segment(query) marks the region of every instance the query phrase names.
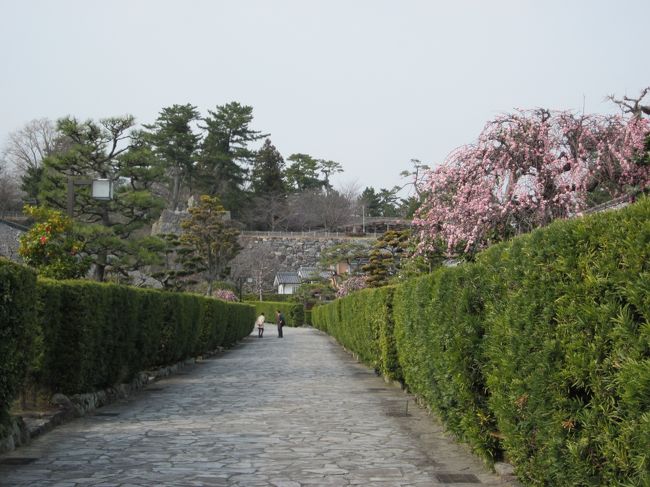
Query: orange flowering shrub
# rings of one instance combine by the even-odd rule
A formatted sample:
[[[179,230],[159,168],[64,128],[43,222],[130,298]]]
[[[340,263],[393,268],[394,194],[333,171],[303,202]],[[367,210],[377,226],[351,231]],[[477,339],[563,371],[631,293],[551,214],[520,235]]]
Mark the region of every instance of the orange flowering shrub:
[[[57,279],[66,279],[81,278],[87,273],[89,266],[87,258],[82,258],[80,254],[85,244],[74,234],[72,220],[59,211],[41,207],[26,205],[23,211],[35,220],[35,224],[20,239],[19,253],[26,264],[36,269],[41,276]]]

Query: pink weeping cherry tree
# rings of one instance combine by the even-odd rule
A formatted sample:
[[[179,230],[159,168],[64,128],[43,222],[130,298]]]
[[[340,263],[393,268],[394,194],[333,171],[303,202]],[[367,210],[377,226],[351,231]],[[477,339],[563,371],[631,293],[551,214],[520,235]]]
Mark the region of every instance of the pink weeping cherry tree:
[[[441,244],[449,255],[470,254],[488,245],[547,224],[555,219],[576,215],[591,205],[626,194],[629,190],[646,188],[650,182],[650,166],[639,163],[650,127],[649,121],[638,115],[626,116],[579,115],[564,111],[555,112],[543,109],[535,109],[500,116],[487,124],[476,143],[456,149],[442,165],[430,171],[421,188],[427,195],[414,220],[419,240],[419,251],[423,253],[439,250]]]
[[[339,298],[344,297],[351,293],[368,287],[367,278],[366,276],[352,276],[346,280],[341,283],[336,293],[336,297]]]

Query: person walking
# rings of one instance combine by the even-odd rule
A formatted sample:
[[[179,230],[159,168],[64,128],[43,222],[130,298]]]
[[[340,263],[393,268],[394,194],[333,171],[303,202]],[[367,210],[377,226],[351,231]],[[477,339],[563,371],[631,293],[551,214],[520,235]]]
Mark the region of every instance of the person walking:
[[[258,338],[262,338],[263,336],[265,320],[265,316],[264,313],[261,313],[256,320],[255,324],[256,324],[258,331]]]
[[[283,328],[286,323],[285,319],[283,315],[280,310],[277,310],[276,315],[276,321],[278,332],[278,336],[279,338],[283,338]]]

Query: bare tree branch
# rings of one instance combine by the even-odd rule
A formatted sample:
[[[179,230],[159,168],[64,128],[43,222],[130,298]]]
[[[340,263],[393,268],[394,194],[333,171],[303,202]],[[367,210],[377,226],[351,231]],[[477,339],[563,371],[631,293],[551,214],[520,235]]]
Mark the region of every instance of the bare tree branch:
[[[616,99],[614,95],[610,95],[606,98],[618,105],[624,113],[629,113],[637,117],[641,117],[643,114],[650,115],[650,105],[642,105],[641,103],[643,99],[650,91],[650,86],[643,89],[637,98],[632,98],[625,96],[621,99]]]

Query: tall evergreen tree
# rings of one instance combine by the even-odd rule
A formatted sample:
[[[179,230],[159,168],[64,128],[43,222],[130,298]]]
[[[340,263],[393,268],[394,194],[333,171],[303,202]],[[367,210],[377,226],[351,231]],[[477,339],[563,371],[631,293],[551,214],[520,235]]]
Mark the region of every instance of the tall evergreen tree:
[[[266,139],[262,147],[256,154],[251,173],[251,187],[256,195],[275,194],[282,194],[286,193],[285,183],[283,178],[284,164],[284,160],[279,152],[269,139]]]
[[[253,192],[251,202],[243,216],[250,227],[258,229],[274,231],[285,222],[287,213],[286,186],[284,179],[284,161],[281,155],[269,139],[266,139],[261,149],[257,152],[251,172],[251,188]]]
[[[296,153],[289,156],[287,160],[291,162],[285,173],[287,184],[291,191],[297,193],[319,189],[323,188],[323,182],[319,177],[318,171],[319,167],[318,160],[307,154]]]
[[[319,159],[318,162],[318,168],[320,172],[323,176],[323,185],[325,189],[329,191],[333,188],[330,181],[330,177],[332,174],[344,172],[340,163],[334,161]]]
[[[225,105],[217,106],[215,111],[208,111],[208,116],[202,119],[206,134],[201,146],[199,165],[201,181],[201,190],[210,195],[218,195],[225,208],[236,215],[245,202],[246,196],[244,190],[248,175],[248,167],[254,159],[256,153],[248,145],[269,135],[251,129],[250,125],[253,119],[253,107],[242,105],[237,102],[231,102]]]
[[[145,133],[145,138],[151,145],[155,154],[161,161],[165,169],[170,182],[168,201],[168,207],[173,210],[178,209],[184,187],[192,192],[196,167],[196,153],[200,137],[192,129],[192,123],[198,120],[200,114],[192,104],[179,105],[175,104],[170,107],[163,108],[154,124],[143,126],[149,131]]]
[[[374,188],[370,187],[366,187],[363,191],[360,197],[360,202],[363,206],[364,215],[370,217],[376,217],[381,216],[380,211],[381,202]]]

